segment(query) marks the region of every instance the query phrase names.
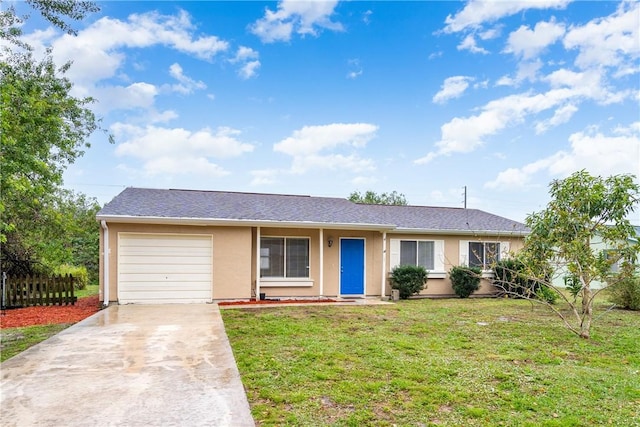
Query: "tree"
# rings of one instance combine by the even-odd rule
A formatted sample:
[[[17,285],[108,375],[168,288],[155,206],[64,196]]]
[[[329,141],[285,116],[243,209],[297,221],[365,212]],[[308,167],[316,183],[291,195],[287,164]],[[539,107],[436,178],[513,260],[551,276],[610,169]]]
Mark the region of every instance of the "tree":
[[[20,40],[21,26],[28,17],[19,17],[12,6],[0,12],[0,41],[8,41],[0,49],[0,165],[0,239],[3,269],[20,273],[32,272],[59,261],[69,262],[73,251],[65,241],[79,224],[67,221],[71,217],[69,204],[80,203],[75,208],[81,211],[88,209],[84,196],[71,196],[61,189],[64,170],[79,157],[89,145],[87,141],[90,135],[100,128],[100,122],[89,108],[92,98],[77,98],[71,95],[73,85],[64,75],[72,64],[68,63],[59,67],[55,66],[49,50],[41,60],[35,58],[29,46]],[[99,8],[92,2],[69,0],[27,0],[28,4],[40,13],[55,26],[74,35],[70,22],[81,19]]]
[[[526,267],[520,274],[526,275],[526,281],[534,280],[542,287],[556,292],[569,308],[569,315],[542,298],[536,300],[546,305],[561,317],[567,327],[582,338],[589,338],[594,316],[594,299],[600,291],[628,279],[634,268],[627,268],[636,262],[640,247],[635,239],[635,231],[627,217],[634,209],[639,200],[640,188],[632,175],[616,175],[606,178],[592,176],[583,170],[575,173],[566,179],[553,181],[550,185],[551,200],[545,210],[529,215],[525,222],[532,232],[526,237],[524,249],[517,255]],[[551,278],[564,269],[577,281],[574,298],[554,286]],[[508,293],[509,287],[518,286],[515,282],[496,280],[496,284]],[[593,289],[594,280],[606,284],[602,289]],[[624,268],[611,268],[617,264]],[[603,245],[610,249],[604,252]]]
[[[354,203],[386,205],[406,205],[408,204],[404,194],[394,191],[390,193],[384,193],[378,194],[373,191],[367,191],[363,194],[357,191],[353,191],[350,195],[348,199]]]

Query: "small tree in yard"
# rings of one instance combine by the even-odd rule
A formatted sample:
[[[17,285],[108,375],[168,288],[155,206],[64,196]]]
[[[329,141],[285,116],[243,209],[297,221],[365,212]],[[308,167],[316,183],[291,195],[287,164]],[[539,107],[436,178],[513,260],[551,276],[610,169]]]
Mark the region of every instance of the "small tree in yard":
[[[525,276],[524,282],[496,277],[494,284],[509,294],[527,295],[515,289],[523,283],[535,283],[546,290],[554,291],[569,308],[568,312],[552,305],[549,301],[531,296],[525,297],[547,305],[560,317],[569,330],[588,340],[594,318],[594,299],[600,291],[623,283],[633,276],[634,268],[630,267],[636,260],[640,249],[640,245],[631,238],[635,237],[635,230],[626,218],[639,200],[640,188],[631,175],[617,175],[606,178],[590,176],[586,171],[580,171],[563,180],[554,180],[550,186],[551,201],[543,211],[529,215],[525,222],[531,231],[518,257],[526,267],[520,272],[520,281]],[[558,267],[564,267],[572,279],[572,296],[553,286],[552,278]],[[591,287],[595,280],[607,285],[596,291]],[[602,245],[594,245],[597,240],[610,249],[603,252]],[[622,268],[611,268],[619,264]]]
[[[481,269],[478,267],[454,266],[449,273],[454,292],[461,298],[468,298],[471,294],[479,289],[481,277]]]
[[[426,287],[426,283],[428,276],[427,270],[423,266],[403,265],[394,267],[391,273],[391,285],[393,289],[398,289],[400,298],[402,299],[406,299],[413,295],[418,293]]]

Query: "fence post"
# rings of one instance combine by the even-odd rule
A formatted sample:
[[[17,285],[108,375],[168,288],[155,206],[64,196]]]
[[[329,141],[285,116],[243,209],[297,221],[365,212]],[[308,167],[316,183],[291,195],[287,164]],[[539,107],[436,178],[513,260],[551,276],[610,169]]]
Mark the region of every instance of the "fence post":
[[[75,301],[74,294],[75,289],[74,278],[72,274],[70,274],[70,283],[71,301],[71,305],[75,305]]]
[[[6,309],[7,306],[6,301],[6,276],[7,278],[6,272],[3,271],[2,274],[1,291],[2,289],[1,302],[1,308],[2,310]]]

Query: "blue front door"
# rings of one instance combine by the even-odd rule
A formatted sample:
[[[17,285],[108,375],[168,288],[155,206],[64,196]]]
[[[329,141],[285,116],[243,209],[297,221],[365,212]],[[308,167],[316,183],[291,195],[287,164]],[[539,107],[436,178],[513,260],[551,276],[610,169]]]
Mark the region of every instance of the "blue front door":
[[[364,273],[365,269],[364,244],[364,239],[340,239],[340,294],[345,295],[364,295]]]

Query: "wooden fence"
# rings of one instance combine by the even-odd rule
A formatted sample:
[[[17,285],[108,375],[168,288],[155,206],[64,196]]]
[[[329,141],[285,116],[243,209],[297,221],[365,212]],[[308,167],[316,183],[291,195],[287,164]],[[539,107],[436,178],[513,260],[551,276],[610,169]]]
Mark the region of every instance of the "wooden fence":
[[[39,305],[74,305],[77,299],[74,295],[74,278],[70,275],[63,276],[28,276],[24,277],[8,276],[3,277],[2,290],[2,308],[8,308],[23,307]]]

